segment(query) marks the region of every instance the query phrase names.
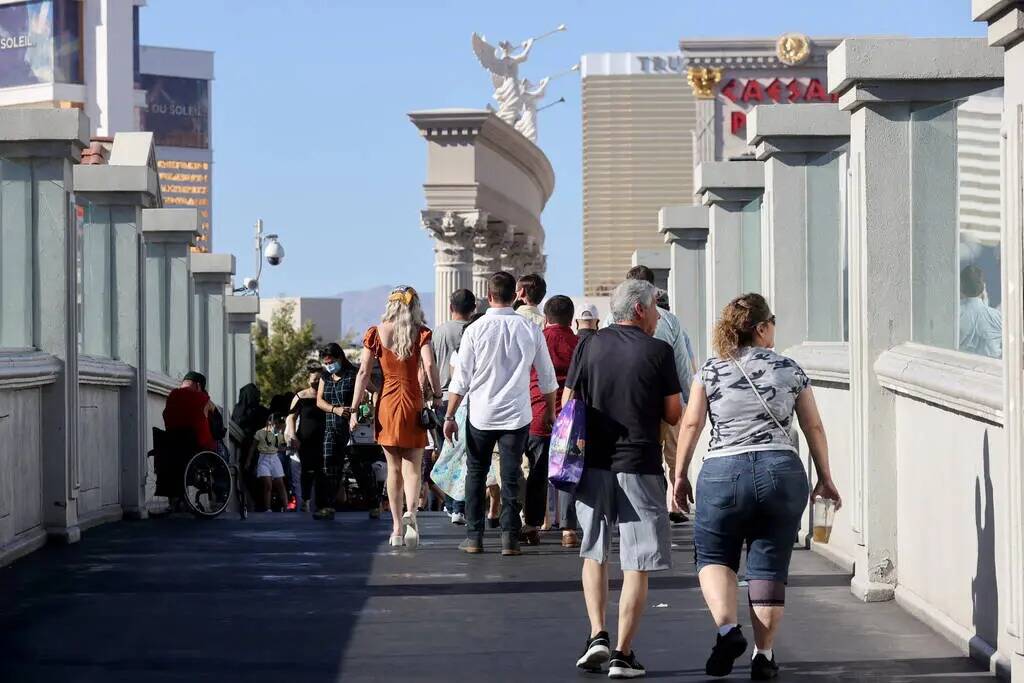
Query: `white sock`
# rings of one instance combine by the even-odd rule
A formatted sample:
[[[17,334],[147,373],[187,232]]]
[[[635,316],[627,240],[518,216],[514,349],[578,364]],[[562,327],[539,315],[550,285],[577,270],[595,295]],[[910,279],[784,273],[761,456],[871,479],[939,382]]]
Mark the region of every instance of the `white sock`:
[[[718,635],[723,636],[723,637],[733,629],[737,627],[737,624],[725,624],[718,628]]]
[[[773,658],[773,652],[772,648],[764,649],[760,649],[755,645],[753,650],[752,659],[759,654],[764,655],[770,662]]]

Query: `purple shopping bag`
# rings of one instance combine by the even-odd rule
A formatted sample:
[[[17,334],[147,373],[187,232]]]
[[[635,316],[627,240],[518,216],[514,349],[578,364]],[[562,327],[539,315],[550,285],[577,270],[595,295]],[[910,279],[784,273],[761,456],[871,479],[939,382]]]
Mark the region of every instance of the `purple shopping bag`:
[[[550,445],[548,470],[550,483],[559,490],[571,493],[579,482],[583,471],[586,433],[586,406],[580,401],[574,398],[563,406],[553,426]]]

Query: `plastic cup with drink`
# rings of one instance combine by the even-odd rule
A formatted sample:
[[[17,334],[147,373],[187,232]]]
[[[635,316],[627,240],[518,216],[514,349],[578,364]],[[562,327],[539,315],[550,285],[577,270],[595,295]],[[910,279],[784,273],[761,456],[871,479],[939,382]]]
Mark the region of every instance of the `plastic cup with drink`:
[[[836,501],[828,498],[817,496],[813,502],[812,537],[815,543],[827,544],[830,538],[836,507]]]

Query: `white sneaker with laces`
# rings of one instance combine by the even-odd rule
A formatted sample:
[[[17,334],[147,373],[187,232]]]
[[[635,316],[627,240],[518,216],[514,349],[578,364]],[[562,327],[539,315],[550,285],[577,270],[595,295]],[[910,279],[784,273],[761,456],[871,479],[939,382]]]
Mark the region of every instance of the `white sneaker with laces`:
[[[466,525],[466,516],[462,513],[456,512],[451,514],[451,523],[458,525]]]

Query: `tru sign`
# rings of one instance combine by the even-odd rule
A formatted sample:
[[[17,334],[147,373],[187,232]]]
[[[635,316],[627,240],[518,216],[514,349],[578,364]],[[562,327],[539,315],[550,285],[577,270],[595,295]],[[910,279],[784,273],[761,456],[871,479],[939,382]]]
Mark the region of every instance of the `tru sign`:
[[[777,78],[766,86],[756,79],[751,79],[744,82],[738,79],[730,79],[721,89],[721,94],[735,104],[751,106],[772,103],[817,102],[836,102],[839,98],[829,94],[820,80],[814,77],[805,84],[796,79],[784,83]],[[733,135],[742,135],[746,124],[746,111],[731,111],[730,116],[730,128]]]

